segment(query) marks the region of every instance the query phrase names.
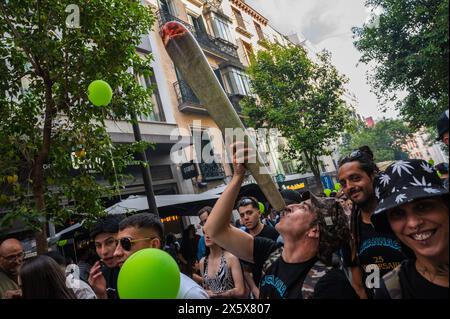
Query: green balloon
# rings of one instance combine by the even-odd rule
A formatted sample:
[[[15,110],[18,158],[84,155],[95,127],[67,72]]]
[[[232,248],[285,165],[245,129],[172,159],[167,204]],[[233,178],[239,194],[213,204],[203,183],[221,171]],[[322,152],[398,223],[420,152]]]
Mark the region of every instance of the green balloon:
[[[337,191],[339,191],[341,188],[341,184],[339,183],[335,183],[334,185],[334,189]]]
[[[264,214],[265,212],[265,207],[263,203],[259,202],[258,201],[259,210],[261,214]]]
[[[121,299],[176,299],[180,286],[180,271],[176,262],[169,254],[162,250],[158,249],[148,248],[139,251],[130,256],[123,265],[119,273],[117,284],[118,294]]]
[[[91,102],[96,106],[104,106],[108,105],[111,101],[113,93],[111,88],[109,84],[106,82],[102,80],[96,80],[91,83],[88,88],[88,97]]]
[[[324,192],[327,197],[331,197],[330,196],[332,192],[332,190],[330,189],[325,189]]]

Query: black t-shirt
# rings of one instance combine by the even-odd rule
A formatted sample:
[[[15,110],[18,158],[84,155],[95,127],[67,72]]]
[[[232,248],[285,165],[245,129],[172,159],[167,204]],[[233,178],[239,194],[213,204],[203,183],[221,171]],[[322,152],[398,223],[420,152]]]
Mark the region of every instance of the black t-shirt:
[[[380,276],[382,276],[394,269],[405,259],[405,255],[402,252],[400,243],[393,234],[385,234],[376,232],[372,224],[367,224],[363,222],[360,215],[358,219],[359,227],[359,244],[357,248],[358,262],[364,271],[368,265],[375,264],[380,268]],[[351,259],[351,253],[348,245],[343,247],[344,262],[346,266],[353,266]],[[373,270],[364,273],[364,282],[367,275],[373,272]]]
[[[275,228],[268,225],[264,225],[262,231],[257,235],[254,237],[261,237],[268,238],[274,241],[275,241],[278,239],[279,235],[278,231]]]
[[[436,285],[432,283],[422,276],[417,270],[415,266],[415,260],[407,260],[403,262],[399,272],[400,283],[402,299],[449,299],[449,288]],[[386,288],[384,280],[382,280],[379,289],[376,290],[375,299],[390,299],[390,296]]]
[[[255,236],[255,238],[259,237],[260,238],[267,238],[276,241],[279,235],[278,231],[274,228],[270,226],[266,225],[263,225],[263,228],[259,234]],[[258,286],[259,286],[261,275],[261,270],[262,268],[258,270],[256,266],[255,268],[251,263],[248,263],[244,261],[242,261],[243,265],[251,265],[253,279],[257,287]]]
[[[401,245],[394,235],[388,234],[383,234],[376,232],[372,224],[367,224],[360,220],[360,244],[357,251],[360,264],[363,268],[370,264],[375,264],[379,267],[381,276],[382,276],[394,269],[405,259],[405,257],[401,250]]]
[[[117,281],[120,269],[119,267],[111,268],[105,266],[101,268],[101,270],[106,281],[106,284],[108,299],[118,299],[117,286]]]
[[[302,263],[285,263],[281,257],[274,262],[265,275],[261,278],[260,285],[260,299],[302,299],[301,289],[304,281],[309,271],[317,260],[317,257]],[[337,269],[330,271],[318,281],[315,287],[313,299],[358,299],[358,297],[344,273]],[[277,243],[267,238],[255,237],[254,244],[254,254],[255,268],[261,273],[264,263],[273,251],[277,250]]]

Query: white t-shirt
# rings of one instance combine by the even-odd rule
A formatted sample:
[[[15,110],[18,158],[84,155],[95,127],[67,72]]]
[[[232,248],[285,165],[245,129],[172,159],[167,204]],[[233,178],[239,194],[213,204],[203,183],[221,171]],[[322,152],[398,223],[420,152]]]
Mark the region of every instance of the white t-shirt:
[[[182,273],[180,273],[180,288],[176,299],[209,299],[209,297],[205,290],[189,277]]]

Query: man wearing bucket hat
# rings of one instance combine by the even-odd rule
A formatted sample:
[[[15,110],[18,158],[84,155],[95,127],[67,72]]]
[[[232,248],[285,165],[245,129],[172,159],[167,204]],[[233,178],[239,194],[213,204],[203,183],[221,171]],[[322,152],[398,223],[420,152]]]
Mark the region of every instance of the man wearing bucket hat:
[[[263,274],[260,281],[259,299],[354,299],[358,298],[346,276],[334,259],[333,254],[349,239],[350,235],[345,214],[336,203],[334,199],[329,198],[328,207],[319,199],[313,197],[309,200],[301,203],[288,205],[282,213],[282,217],[276,227],[284,240],[284,248],[278,248],[275,241],[266,238],[254,237],[231,226],[229,222],[232,210],[245,176],[246,168],[244,163],[248,161],[248,149],[244,149],[241,155],[234,153],[233,158],[234,175],[226,189],[216,203],[204,227],[206,231],[216,243],[239,258],[251,263]]]
[[[376,178],[374,185],[378,201],[378,205],[371,219],[376,230],[382,232],[391,232],[400,240],[402,244],[410,249],[412,253],[410,258],[406,260],[394,270],[384,276],[376,293],[376,298],[385,299],[435,299],[448,298],[449,279],[448,275],[449,253],[449,215],[448,190],[443,187],[442,182],[433,167],[423,160],[396,161]]]

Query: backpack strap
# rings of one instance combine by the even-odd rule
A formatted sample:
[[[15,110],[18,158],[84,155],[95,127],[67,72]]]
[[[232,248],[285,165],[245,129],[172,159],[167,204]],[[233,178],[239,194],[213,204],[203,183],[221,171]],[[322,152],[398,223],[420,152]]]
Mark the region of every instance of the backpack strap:
[[[335,268],[331,266],[326,266],[322,261],[318,260],[311,268],[308,273],[305,279],[301,288],[301,292],[303,299],[311,299],[314,293],[315,286],[319,280],[327,274],[331,270]]]
[[[402,299],[402,294],[399,274],[401,269],[401,263],[400,265],[395,268],[395,269],[383,276],[383,280],[385,284],[386,288],[387,291],[391,299]]]

